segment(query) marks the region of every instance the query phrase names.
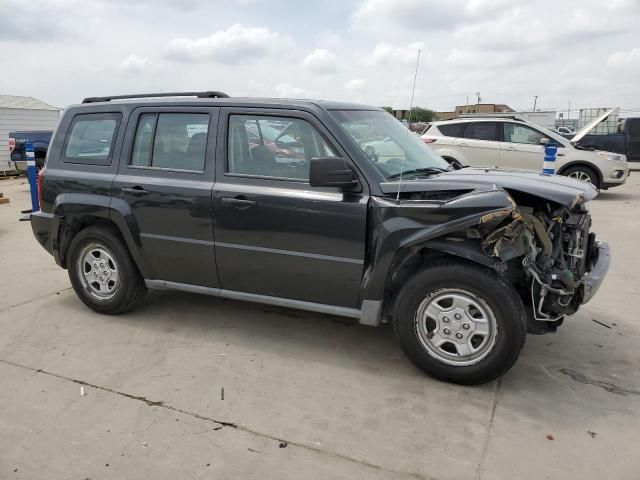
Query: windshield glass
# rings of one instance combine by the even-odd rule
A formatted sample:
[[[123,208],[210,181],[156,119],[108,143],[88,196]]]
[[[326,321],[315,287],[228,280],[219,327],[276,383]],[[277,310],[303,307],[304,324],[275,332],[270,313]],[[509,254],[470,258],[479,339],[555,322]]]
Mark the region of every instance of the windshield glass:
[[[386,179],[399,178],[401,170],[403,178],[407,179],[430,175],[449,169],[449,164],[424,144],[416,134],[412,132],[386,111],[357,111],[349,110],[339,111],[330,112],[346,131],[356,142]]]

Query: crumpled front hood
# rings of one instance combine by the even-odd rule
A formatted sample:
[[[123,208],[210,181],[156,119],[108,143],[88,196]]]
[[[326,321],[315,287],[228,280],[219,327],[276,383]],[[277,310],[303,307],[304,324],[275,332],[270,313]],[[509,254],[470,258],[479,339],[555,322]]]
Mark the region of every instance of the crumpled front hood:
[[[406,180],[381,183],[381,189],[386,194],[392,194],[397,192],[400,186],[400,193],[474,189],[500,187],[509,190],[515,190],[537,196],[564,205],[569,205],[574,201],[577,195],[581,194],[585,201],[590,201],[598,195],[598,191],[591,184],[566,177],[557,175],[550,176],[535,173],[481,168],[463,168],[463,169],[447,172],[425,179]]]

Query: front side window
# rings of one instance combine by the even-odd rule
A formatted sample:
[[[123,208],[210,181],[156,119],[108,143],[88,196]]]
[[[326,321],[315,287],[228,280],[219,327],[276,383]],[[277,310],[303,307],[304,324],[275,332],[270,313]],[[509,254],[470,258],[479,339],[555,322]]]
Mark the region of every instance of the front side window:
[[[464,138],[489,141],[498,141],[498,136],[497,123],[493,122],[468,122],[464,131]]]
[[[134,142],[130,165],[135,166],[179,170],[200,171],[204,169],[209,118],[209,114],[191,113],[154,113],[150,114],[142,114],[139,119]]]
[[[120,114],[82,114],[75,117],[70,128],[70,132],[65,149],[65,162],[72,163],[104,165],[109,165],[111,162],[111,156],[115,135],[121,116]]]
[[[526,126],[513,123],[503,123],[504,138],[504,142],[524,144],[540,145],[541,138],[545,138],[542,133]]]
[[[233,174],[269,177],[308,181],[310,160],[317,157],[336,157],[335,152],[314,127],[305,120],[293,118],[247,115],[231,115],[229,120],[228,139],[228,172]]]

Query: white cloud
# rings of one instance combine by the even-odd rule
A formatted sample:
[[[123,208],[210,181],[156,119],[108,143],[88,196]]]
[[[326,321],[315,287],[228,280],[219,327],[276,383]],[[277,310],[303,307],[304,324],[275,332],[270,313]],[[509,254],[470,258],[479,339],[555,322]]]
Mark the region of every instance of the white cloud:
[[[330,51],[323,49],[317,49],[305,58],[302,63],[304,67],[313,72],[323,74],[328,74],[336,72],[337,68],[336,56]]]
[[[276,96],[284,98],[309,98],[313,96],[308,90],[294,86],[290,83],[282,83],[275,86]]]
[[[424,50],[424,42],[416,42],[405,46],[398,46],[388,43],[380,43],[375,46],[368,59],[368,63],[372,65],[378,65],[386,63],[412,63],[416,62],[418,55],[418,50]]]
[[[359,90],[363,88],[366,84],[365,80],[361,78],[356,78],[348,81],[344,84],[344,88],[348,90]]]
[[[266,28],[246,28],[239,24],[235,24],[225,30],[220,30],[207,37],[193,39],[187,38],[178,38],[170,41],[166,50],[166,58],[183,61],[204,61],[209,60],[221,63],[238,63],[245,62],[259,58],[263,58],[276,50],[283,45],[284,40],[281,35]]]
[[[460,10],[464,3],[460,0],[431,0],[427,1],[405,0],[367,0],[354,12],[351,18],[351,26],[358,30],[369,31],[373,30],[377,31],[403,29],[423,31],[427,29],[445,29],[462,21]]]
[[[154,64],[150,59],[142,57],[135,55],[130,55],[118,65],[118,69],[129,71],[140,71],[150,67]]]
[[[566,109],[569,100],[579,108],[606,105],[637,108],[637,94],[640,0],[583,0],[578,4],[551,0],[361,0],[353,2],[300,2],[289,24],[261,2],[249,0],[0,0],[0,61],[13,67],[2,71],[2,90],[7,93],[35,96],[61,107],[101,93],[214,89],[237,95],[315,97],[408,108],[418,47],[422,50],[414,104],[446,111],[480,91],[485,102],[508,103],[515,108],[531,108],[533,95],[539,95],[538,107]],[[48,27],[35,35],[21,18],[47,18]],[[296,18],[314,18],[302,28]],[[47,71],[48,82],[41,82],[38,71]]]
[[[640,48],[634,48],[628,51],[618,51],[610,55],[607,60],[607,65],[616,68],[623,68],[632,67],[630,68],[640,67]]]

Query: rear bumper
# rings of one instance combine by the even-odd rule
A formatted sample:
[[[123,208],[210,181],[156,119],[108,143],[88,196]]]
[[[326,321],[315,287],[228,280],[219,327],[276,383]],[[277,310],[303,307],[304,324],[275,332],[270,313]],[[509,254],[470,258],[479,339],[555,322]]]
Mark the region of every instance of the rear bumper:
[[[14,166],[15,170],[16,170],[21,173],[25,173],[27,170],[27,164],[26,160],[24,161],[14,161],[12,162]]]
[[[59,226],[60,218],[54,215],[40,211],[30,213],[30,221],[33,233],[37,241],[44,249],[55,257],[54,232],[57,232]]]
[[[609,269],[611,260],[610,248],[607,242],[598,242],[598,257],[596,262],[591,271],[585,276],[584,283],[584,292],[582,302],[583,305],[588,302],[594,296],[601,285]]]

